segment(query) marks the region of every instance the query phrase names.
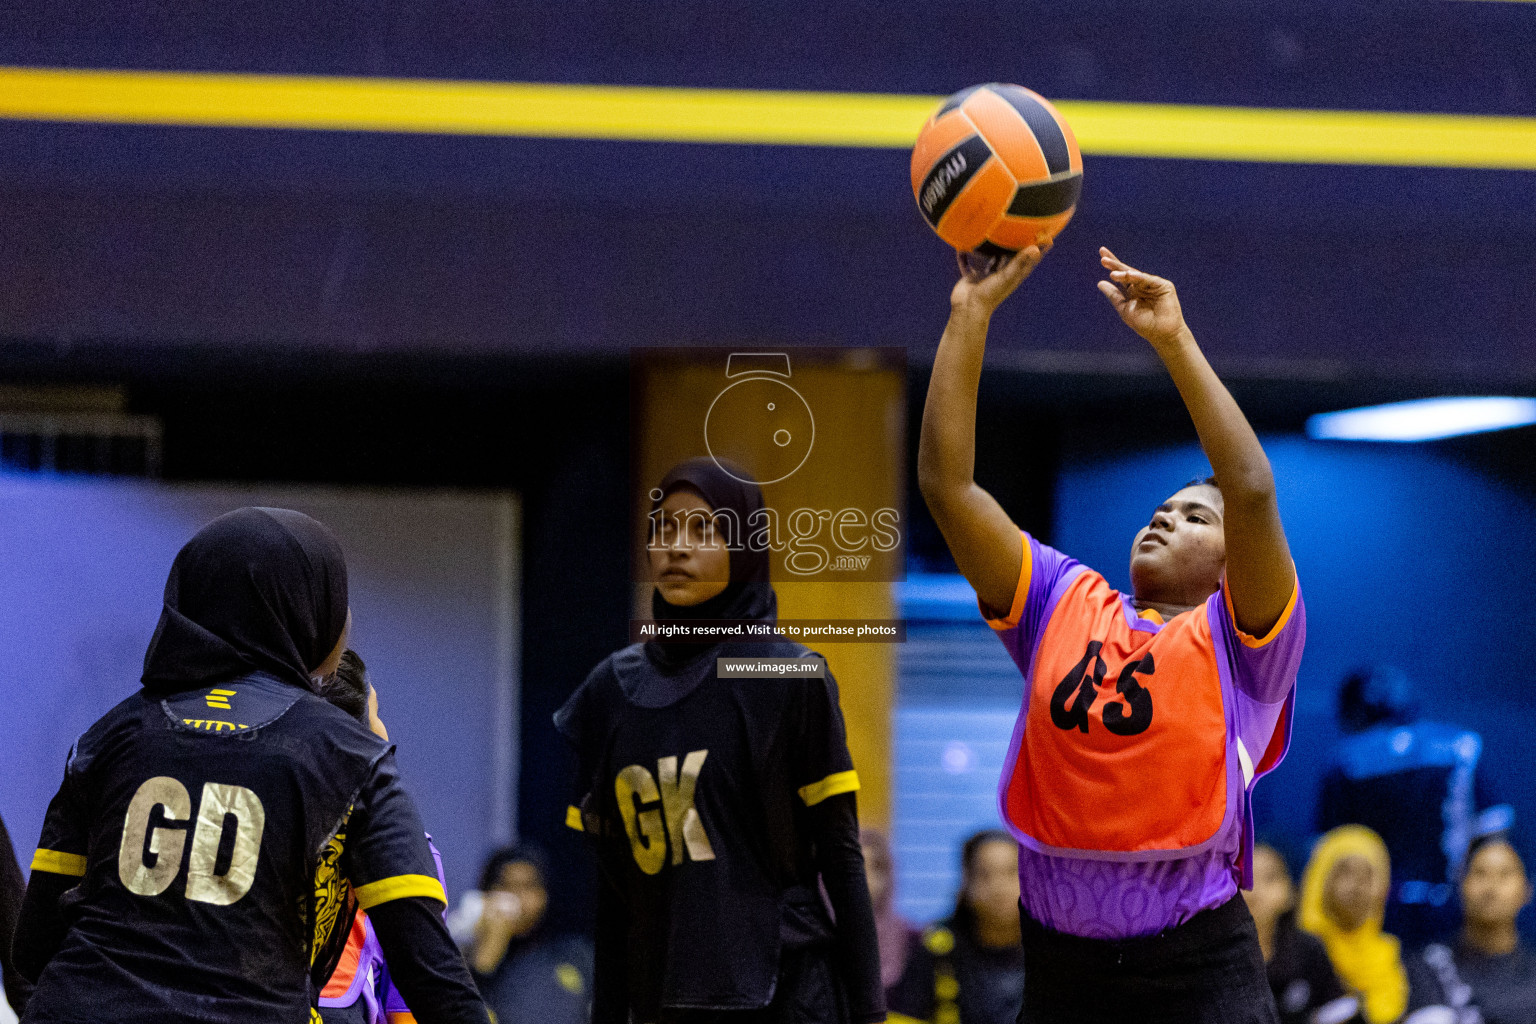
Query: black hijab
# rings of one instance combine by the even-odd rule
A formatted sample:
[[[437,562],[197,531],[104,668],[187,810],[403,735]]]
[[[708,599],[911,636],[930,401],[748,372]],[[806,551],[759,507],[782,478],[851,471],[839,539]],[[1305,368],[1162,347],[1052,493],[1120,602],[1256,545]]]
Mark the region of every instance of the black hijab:
[[[678,464],[663,477],[652,511],[671,493],[684,488],[694,491],[718,514],[729,509],[744,536],[730,535],[729,582],[720,594],[696,606],[677,606],[666,602],[657,590],[652,593],[652,617],[659,622],[693,619],[731,619],[772,623],[777,621],[776,597],[770,582],[770,552],[750,551],[744,541],[759,524],[751,522],[753,514],[765,508],[761,492],[748,473],[726,462],[736,473],[728,473],[711,458],[694,458]],[[627,700],[644,708],[664,708],[683,700],[715,674],[717,657],[805,656],[806,649],[781,637],[766,639],[736,639],[710,644],[660,640],[626,646],[604,662]],[[580,749],[586,749],[589,728],[607,715],[600,706],[601,690],[584,684],[554,716],[556,727]]]
[[[769,550],[751,551],[745,541],[756,525],[751,516],[765,508],[759,485],[746,481],[750,474],[732,465],[737,475],[726,472],[713,458],[701,457],[679,463],[662,478],[653,510],[669,495],[681,489],[693,490],[718,514],[728,512],[736,524],[719,528],[718,535],[729,539],[729,582],[723,592],[694,606],[677,606],[665,601],[658,588],[652,591],[652,618],[659,622],[694,619],[777,620],[776,598],[770,582]],[[646,655],[662,670],[678,670],[712,652],[713,648],[707,644],[651,641],[646,644]]]
[[[162,614],[146,654],[142,683],[155,696],[190,690],[261,671],[293,685],[312,690],[310,672],[324,662],[342,635],[348,612],[347,572],[341,546],[323,525],[299,512],[274,508],[243,508],[217,518],[196,534],[176,556],[167,581]]]

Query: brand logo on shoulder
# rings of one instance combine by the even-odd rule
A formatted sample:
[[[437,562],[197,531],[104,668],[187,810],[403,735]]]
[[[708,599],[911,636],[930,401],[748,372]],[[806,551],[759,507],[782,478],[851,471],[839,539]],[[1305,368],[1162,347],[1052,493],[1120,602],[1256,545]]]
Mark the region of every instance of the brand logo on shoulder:
[[[214,732],[247,730],[249,726],[245,724],[219,720],[183,718],[182,722],[192,728]]]

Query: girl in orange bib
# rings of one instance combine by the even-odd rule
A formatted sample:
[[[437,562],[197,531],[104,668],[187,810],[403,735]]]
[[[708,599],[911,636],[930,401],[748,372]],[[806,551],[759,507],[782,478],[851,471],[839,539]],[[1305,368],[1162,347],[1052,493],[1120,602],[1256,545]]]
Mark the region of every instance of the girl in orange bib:
[[[952,311],[935,360],[923,421],[918,468],[922,491],[961,571],[976,589],[982,610],[1025,678],[1024,697],[999,790],[1000,815],[1020,846],[1021,908],[1027,978],[1020,1024],[1177,1021],[1181,1024],[1266,1024],[1277,1019],[1253,923],[1237,891],[1251,885],[1252,826],[1249,799],[1256,780],[1279,764],[1288,743],[1295,680],[1305,636],[1305,612],[1276,502],[1273,475],[1256,435],[1209,365],[1184,321],[1174,286],[1099,250],[1109,278],[1098,287],[1124,321],[1151,344],[1178,388],[1216,475],[1181,488],[1154,511],[1131,545],[1132,594],[1117,592],[1096,572],[1024,533],[973,479],[976,396],[990,315],[1042,259],[1041,247],[1029,247],[985,279],[961,278],[951,294]]]

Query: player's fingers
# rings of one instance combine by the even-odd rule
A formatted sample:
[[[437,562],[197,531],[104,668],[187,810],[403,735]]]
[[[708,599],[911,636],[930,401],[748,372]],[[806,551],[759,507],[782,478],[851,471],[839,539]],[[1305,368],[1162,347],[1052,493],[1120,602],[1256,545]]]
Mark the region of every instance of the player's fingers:
[[[1117,310],[1121,309],[1127,301],[1125,296],[1117,286],[1107,281],[1100,281],[1096,284],[1098,289]]]
[[[1017,286],[1030,271],[1038,259],[1038,255],[1031,249],[1025,249],[1006,257],[992,276],[996,281],[990,287],[1001,290],[1005,295]]]
[[[1015,272],[1020,278],[1038,265],[1043,256],[1043,252],[1038,245],[1032,245],[1020,251],[1010,260],[1009,269]]]
[[[1114,270],[1134,270],[1134,269],[1114,255],[1107,247],[1100,247],[1101,262],[1106,268]]]
[[[1133,270],[1111,271],[1111,278],[1123,287],[1147,295],[1160,294],[1172,288],[1171,282],[1153,275]]]

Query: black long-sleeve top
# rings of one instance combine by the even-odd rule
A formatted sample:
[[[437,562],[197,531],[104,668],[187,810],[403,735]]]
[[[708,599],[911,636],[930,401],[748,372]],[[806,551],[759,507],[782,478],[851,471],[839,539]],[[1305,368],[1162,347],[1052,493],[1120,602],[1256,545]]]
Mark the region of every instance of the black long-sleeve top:
[[[14,943],[17,969],[36,985],[25,1019],[31,1024],[93,1020],[108,1005],[116,1022],[307,1021],[312,995],[306,951],[327,941],[339,902],[341,877],[350,880],[359,906],[369,911],[397,986],[423,1024],[488,1024],[488,1016],[440,916],[445,900],[419,816],[399,778],[391,748],[348,716],[310,693],[261,674],[223,683],[212,706],[208,687],[157,698],[145,691],[123,702],[82,736],[70,756],[62,784],[48,811]],[[212,729],[207,708],[226,704],[235,726]]]
[[[669,678],[648,689],[649,666],[637,645],[601,663],[555,720],[579,752],[579,795],[568,820],[596,840],[602,872],[594,982],[593,1024],[622,1024],[631,1017],[652,1021],[663,1008],[734,1010],[764,1007],[777,994],[785,951],[803,950],[830,958],[854,1024],[870,1024],[886,1016],[873,911],[865,879],[855,794],[859,784],[848,751],[834,679],[717,679],[711,670],[689,687]],[[795,643],[747,644],[746,657],[813,657]],[[720,656],[738,656],[727,644]]]

